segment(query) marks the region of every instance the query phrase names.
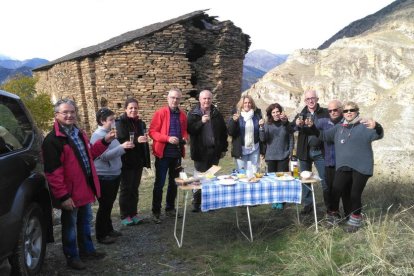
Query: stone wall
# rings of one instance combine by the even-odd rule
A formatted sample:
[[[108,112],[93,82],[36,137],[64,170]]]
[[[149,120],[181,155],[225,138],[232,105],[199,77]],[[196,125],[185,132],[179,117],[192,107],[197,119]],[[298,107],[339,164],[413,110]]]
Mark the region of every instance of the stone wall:
[[[124,112],[124,100],[129,97],[135,97],[139,102],[139,112],[144,121],[149,123],[155,110],[167,103],[166,95],[168,90],[172,88],[182,89],[183,95],[181,107],[186,111],[190,110],[197,102],[197,93],[203,89],[211,89],[214,95],[214,101],[225,116],[229,116],[231,108],[240,97],[243,59],[249,45],[248,36],[244,35],[241,30],[233,25],[230,21],[222,22],[210,19],[210,25],[205,25],[198,21],[191,20],[171,25],[167,28],[104,52],[75,61],[64,62],[54,65],[47,70],[34,72],[38,78],[37,89],[49,93],[53,102],[61,98],[70,98],[75,100],[79,108],[80,125],[90,134],[96,127],[95,114],[98,109],[105,106],[113,110],[119,115]]]

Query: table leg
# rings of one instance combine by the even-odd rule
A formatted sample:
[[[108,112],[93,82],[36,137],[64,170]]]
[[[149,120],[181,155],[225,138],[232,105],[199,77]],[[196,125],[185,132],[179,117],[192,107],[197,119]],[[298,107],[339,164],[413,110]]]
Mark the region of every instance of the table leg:
[[[249,210],[249,206],[246,206],[247,215],[248,219],[250,235],[250,238],[242,231],[239,224],[238,217],[237,206],[236,209],[236,223],[237,227],[242,234],[248,241],[253,242],[253,236],[251,224],[250,214]]]
[[[316,209],[316,203],[315,199],[314,188],[312,184],[311,183],[311,188],[313,203],[314,215],[315,223],[316,233],[318,233],[318,223]]]
[[[180,192],[178,189],[177,194],[176,213],[175,223],[174,228],[174,236],[177,242],[179,248],[181,248],[183,244],[184,231],[185,227],[186,214],[187,206],[187,201],[189,190],[185,191],[184,204],[183,218],[182,225],[180,240],[178,239],[177,234],[177,226],[179,210],[179,196]]]

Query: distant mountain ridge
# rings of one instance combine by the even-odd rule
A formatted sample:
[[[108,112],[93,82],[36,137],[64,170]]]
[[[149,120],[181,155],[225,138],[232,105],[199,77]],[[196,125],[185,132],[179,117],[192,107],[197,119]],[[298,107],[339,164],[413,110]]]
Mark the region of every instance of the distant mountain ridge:
[[[48,60],[39,58],[34,58],[21,61],[19,60],[14,60],[4,55],[0,54],[0,84],[4,83],[11,78],[19,74],[27,76],[32,76],[32,69],[41,65],[45,64],[49,62]]]
[[[265,50],[255,50],[246,54],[243,65],[243,71],[242,92],[248,89],[270,70],[281,64],[285,62],[288,56],[289,55],[283,54],[274,54],[269,52]]]
[[[290,120],[304,107],[304,91],[311,89],[318,92],[319,102],[324,108],[331,99],[338,99],[344,101],[350,100],[358,103],[362,118],[373,118],[382,125],[385,130],[384,139],[373,143],[375,171],[375,177],[391,183],[406,182],[411,183],[414,176],[414,170],[408,169],[414,167],[414,107],[414,0],[398,0],[373,14],[352,23],[338,33],[354,34],[354,36],[340,38],[336,35],[326,41],[330,41],[329,47],[320,50],[314,49],[304,49],[296,50],[291,54],[286,62],[268,72],[246,92],[253,97],[257,106],[264,110],[269,104],[277,102],[283,106]]]

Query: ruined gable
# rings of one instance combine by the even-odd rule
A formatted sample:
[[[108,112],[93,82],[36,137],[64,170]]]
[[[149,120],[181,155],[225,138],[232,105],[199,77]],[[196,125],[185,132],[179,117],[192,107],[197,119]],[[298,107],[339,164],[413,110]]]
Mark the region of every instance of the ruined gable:
[[[213,90],[214,102],[226,117],[230,115],[230,110],[240,97],[243,59],[250,45],[249,36],[244,34],[229,21],[221,22],[201,11],[192,13],[169,21],[155,24],[130,32],[97,45],[82,49],[43,66],[35,69],[35,76],[39,78],[37,89],[51,95],[53,101],[67,97],[74,99],[79,106],[80,122],[81,126],[90,133],[96,128],[95,114],[98,109],[105,106],[113,110],[119,115],[124,112],[123,103],[127,97],[136,97],[139,102],[140,113],[144,121],[149,123],[155,110],[167,104],[166,95],[170,88],[180,88],[183,93],[181,108],[187,111],[191,109],[197,101],[196,96],[199,91],[206,88]]]

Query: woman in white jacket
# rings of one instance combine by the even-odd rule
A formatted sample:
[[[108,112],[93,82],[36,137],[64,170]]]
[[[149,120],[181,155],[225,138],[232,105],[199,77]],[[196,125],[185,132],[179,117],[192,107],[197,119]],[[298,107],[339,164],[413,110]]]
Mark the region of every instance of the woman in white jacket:
[[[121,156],[125,153],[125,149],[133,148],[134,144],[128,141],[121,144],[115,138],[104,153],[94,160],[101,187],[101,196],[98,200],[99,202],[99,206],[96,217],[96,222],[95,226],[96,230],[96,238],[99,243],[108,244],[112,243],[116,241],[116,237],[121,236],[120,232],[114,230],[111,219],[111,214],[114,202],[117,196],[120,182],[121,169],[122,165]],[[96,119],[99,126],[97,130],[93,133],[90,141],[92,144],[96,141],[100,140],[111,130],[111,126],[115,124],[115,116],[114,112],[107,108],[101,108],[96,115]]]

